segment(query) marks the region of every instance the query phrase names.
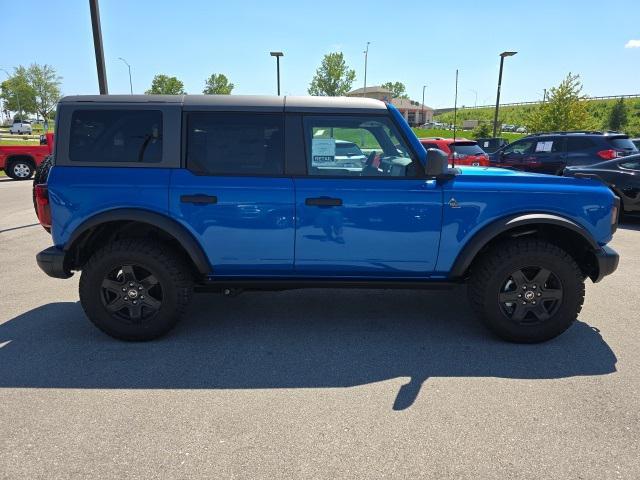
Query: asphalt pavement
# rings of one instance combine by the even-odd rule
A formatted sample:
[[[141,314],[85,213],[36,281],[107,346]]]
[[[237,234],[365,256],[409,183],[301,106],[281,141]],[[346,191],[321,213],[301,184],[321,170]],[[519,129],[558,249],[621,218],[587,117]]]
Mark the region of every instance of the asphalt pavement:
[[[30,183],[0,179],[0,479],[112,478],[203,478],[272,479],[276,478],[593,479],[640,479],[640,284],[640,220],[622,225],[611,244],[622,255],[619,270],[596,285],[588,283],[586,303],[577,323],[558,339],[539,345],[512,345],[493,338],[476,320],[467,304],[465,288],[436,292],[387,290],[317,290],[243,294],[235,298],[199,294],[180,326],[166,338],[148,343],[123,343],[106,336],[89,324],[78,302],[78,274],[68,280],[49,279],[36,267],[35,254],[50,244],[50,236],[38,225],[32,208]]]

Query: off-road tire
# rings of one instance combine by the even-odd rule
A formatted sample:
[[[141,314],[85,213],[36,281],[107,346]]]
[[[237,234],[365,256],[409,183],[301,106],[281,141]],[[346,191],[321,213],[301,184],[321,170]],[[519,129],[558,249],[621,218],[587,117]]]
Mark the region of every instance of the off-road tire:
[[[155,339],[169,332],[178,322],[190,303],[193,291],[193,280],[191,272],[182,257],[169,247],[161,243],[140,239],[121,239],[113,242],[94,253],[83,268],[80,280],[79,291],[81,304],[89,320],[103,332],[117,339],[129,341],[145,341]],[[152,274],[161,288],[162,296],[159,308],[148,318],[139,321],[122,319],[121,316],[131,312],[126,309],[115,313],[110,312],[105,304],[104,296],[106,291],[103,285],[115,269],[123,265],[130,265]],[[125,281],[121,286],[128,289],[130,284]]]
[[[32,199],[34,207],[34,210],[37,216],[37,206],[35,190],[36,185],[42,184],[46,184],[48,179],[49,172],[51,168],[54,164],[54,159],[53,155],[48,155],[43,161],[36,169],[33,178],[32,195]]]
[[[585,292],[584,276],[576,262],[566,251],[546,241],[534,239],[518,239],[506,241],[497,245],[482,255],[472,266],[468,292],[471,305],[488,328],[504,340],[520,343],[535,343],[547,341],[559,335],[569,328],[576,319],[582,307]],[[524,306],[524,297],[523,304],[505,303],[500,301],[501,294],[517,292],[506,292],[504,285],[515,284],[510,274],[532,268],[547,269],[551,274],[550,279],[560,285],[561,299],[554,304],[554,300],[545,301],[545,305],[553,305],[553,312],[547,320],[527,319],[518,322],[509,317],[505,310],[516,308],[535,308],[531,305]],[[516,293],[520,295],[532,291],[531,281],[527,280],[527,289]],[[544,291],[546,287],[542,285],[532,292]],[[559,290],[549,288],[550,295]],[[538,316],[531,313],[527,313],[527,317]]]

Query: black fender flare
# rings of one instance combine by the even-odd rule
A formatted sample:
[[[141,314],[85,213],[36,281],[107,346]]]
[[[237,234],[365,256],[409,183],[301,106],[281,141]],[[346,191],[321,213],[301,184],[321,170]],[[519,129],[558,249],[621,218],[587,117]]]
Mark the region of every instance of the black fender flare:
[[[211,267],[207,258],[201,246],[189,231],[183,226],[169,217],[149,210],[130,208],[119,208],[100,213],[93,216],[86,220],[77,227],[64,246],[65,253],[69,252],[79,238],[86,232],[95,227],[108,222],[119,221],[130,221],[148,224],[162,230],[177,240],[185,250],[200,274],[208,276],[211,272]]]
[[[518,214],[499,219],[485,226],[472,237],[466,244],[456,258],[449,275],[450,278],[459,278],[463,276],[481,249],[498,236],[507,231],[519,227],[529,225],[552,225],[562,227],[572,231],[580,235],[589,245],[596,252],[600,247],[587,230],[573,221],[561,216],[545,213],[529,213],[527,214]]]

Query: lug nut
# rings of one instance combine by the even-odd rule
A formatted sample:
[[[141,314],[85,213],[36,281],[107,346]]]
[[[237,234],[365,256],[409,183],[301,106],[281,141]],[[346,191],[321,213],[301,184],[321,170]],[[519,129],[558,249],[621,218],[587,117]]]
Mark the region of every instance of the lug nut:
[[[526,305],[527,303],[528,302],[524,301],[523,300],[522,305]]]
[[[126,292],[126,287],[123,287],[122,290],[124,292]]]
[[[144,295],[141,295],[141,297],[140,297],[143,301],[145,299]]]
[[[533,299],[532,304],[534,304],[535,306],[536,302],[535,299],[534,301]],[[134,303],[135,303],[135,302],[134,301]]]
[[[143,290],[143,288],[144,287],[140,286],[139,285],[138,290]]]
[[[521,298],[523,296],[520,294],[518,294],[518,298]]]
[[[532,288],[533,289],[535,290],[537,287],[536,285],[533,285]]]
[[[131,303],[136,304],[137,304],[137,301],[135,300]]]
[[[134,285],[133,281],[132,283],[131,281],[129,284],[130,287],[133,287]]]
[[[539,293],[538,291],[537,296],[540,297],[541,295],[540,291]]]
[[[527,288],[526,284],[525,286],[524,284],[522,287],[523,290],[526,290]]]

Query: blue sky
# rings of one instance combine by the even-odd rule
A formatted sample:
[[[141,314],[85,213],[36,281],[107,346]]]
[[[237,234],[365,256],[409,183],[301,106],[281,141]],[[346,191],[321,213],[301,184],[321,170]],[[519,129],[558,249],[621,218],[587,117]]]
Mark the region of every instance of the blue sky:
[[[543,88],[555,85],[570,71],[581,75],[587,95],[640,94],[640,41],[635,48],[624,48],[630,40],[640,40],[640,4],[639,0],[599,2],[591,1],[466,1],[447,2],[411,1],[306,1],[130,0],[100,0],[102,27],[110,93],[129,93],[127,67],[116,58],[123,56],[132,66],[134,92],[141,93],[148,88],[155,73],[174,75],[182,80],[188,93],[201,93],[205,78],[212,73],[225,73],[236,86],[235,94],[275,94],[275,59],[269,56],[269,50],[281,50],[286,54],[281,63],[282,91],[286,94],[306,94],[307,87],[325,52],[341,50],[358,75],[354,87],[362,87],[365,43],[371,41],[367,85],[402,80],[413,99],[421,100],[422,85],[427,84],[426,104],[438,107],[453,104],[455,69],[460,69],[459,104],[473,105],[477,91],[479,104],[494,102],[500,51],[517,50],[519,54],[505,61],[502,102],[541,99]],[[5,40],[0,56],[0,68],[35,62],[52,64],[63,78],[63,94],[97,94],[97,82],[88,1],[80,0],[15,2],[0,0],[0,29]],[[37,39],[40,32],[46,33],[44,40]],[[14,43],[15,37],[28,40]]]

